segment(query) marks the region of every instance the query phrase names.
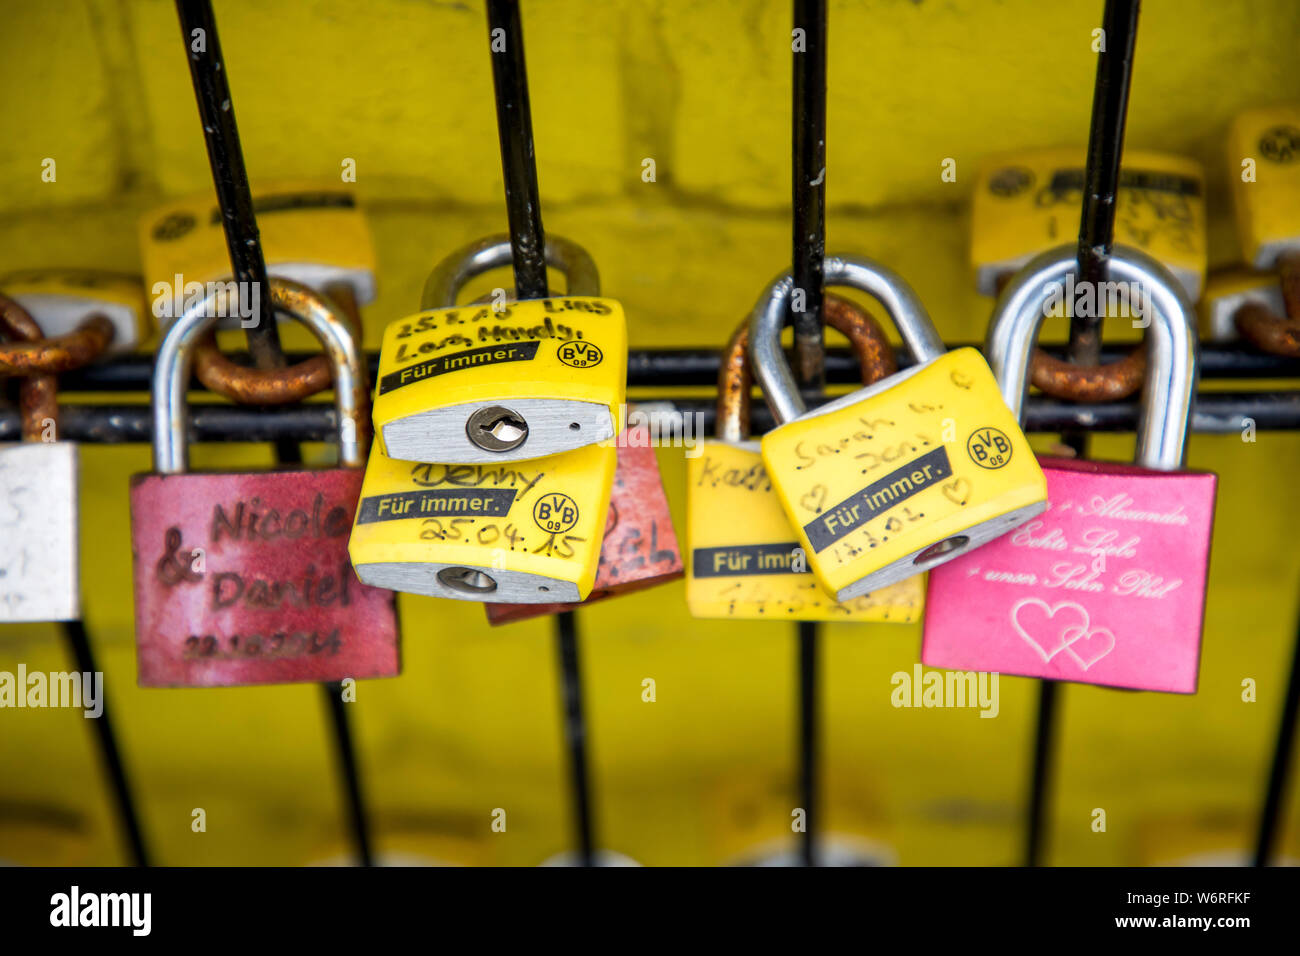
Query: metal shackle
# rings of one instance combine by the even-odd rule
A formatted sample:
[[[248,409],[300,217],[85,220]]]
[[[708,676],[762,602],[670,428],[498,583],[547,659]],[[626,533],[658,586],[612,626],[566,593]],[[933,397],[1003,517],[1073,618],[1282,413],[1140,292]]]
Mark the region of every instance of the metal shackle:
[[[750,391],[753,383],[748,361],[749,319],[745,318],[738,326],[722,353],[719,374],[715,434],[719,440],[735,443],[747,440],[750,436]],[[895,372],[897,368],[893,350],[878,323],[868,311],[849,300],[833,294],[826,294],[822,313],[826,324],[847,336],[860,369],[862,385],[869,385]]]
[[[272,277],[270,287],[273,308],[305,324],[323,346],[333,369],[336,414],[339,422],[339,462],[342,467],[359,468],[365,466],[363,431],[368,423],[368,401],[360,352],[347,316],[338,307],[298,282]],[[188,469],[186,430],[186,394],[190,381],[195,348],[219,319],[214,307],[225,290],[217,289],[192,306],[170,326],[158,350],[152,384],[154,471],[163,474],[179,474]]]
[[[57,377],[54,373],[34,372],[23,377],[19,385],[19,396],[22,442],[41,442],[46,420],[53,422],[58,433]],[[44,341],[42,330],[27,310],[13,300],[0,293],[0,333],[18,342],[39,343]]]
[[[509,236],[495,235],[475,241],[451,253],[437,265],[426,280],[420,306],[422,310],[454,307],[460,290],[473,278],[489,271],[511,265],[513,260]],[[552,234],[547,234],[545,253],[547,265],[560,271],[567,277],[567,294],[578,296],[600,296],[599,274],[593,259],[583,247],[568,239]]]
[[[1198,344],[1194,309],[1180,283],[1160,263],[1143,252],[1127,246],[1116,246],[1108,262],[1108,280],[1126,283],[1140,292],[1139,303],[1149,302],[1154,315],[1144,316],[1149,322],[1145,337],[1147,361],[1139,418],[1136,463],[1152,469],[1175,470],[1182,466],[1198,374]],[[1037,255],[1008,283],[995,304],[984,351],[1009,409],[1023,422],[1031,362],[1038,334],[1046,315],[1046,303],[1077,268],[1077,246],[1071,242]]]
[[[921,301],[909,284],[895,272],[869,259],[843,256],[829,256],[824,259],[824,285],[851,287],[871,295],[881,303],[917,363],[924,363],[944,355],[946,349]],[[780,338],[794,288],[794,278],[787,273],[774,280],[755,305],[750,320],[750,355],[755,375],[778,426],[804,414],[806,408],[781,347]]]

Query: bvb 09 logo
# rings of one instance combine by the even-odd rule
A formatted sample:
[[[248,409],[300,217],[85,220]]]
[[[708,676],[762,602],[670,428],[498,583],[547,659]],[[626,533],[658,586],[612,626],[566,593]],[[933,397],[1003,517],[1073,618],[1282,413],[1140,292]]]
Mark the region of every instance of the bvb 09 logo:
[[[573,528],[579,516],[579,509],[572,498],[562,493],[550,493],[541,497],[533,507],[533,517],[536,524],[545,532],[554,533],[566,532]]]
[[[584,341],[571,341],[563,344],[557,349],[557,356],[561,362],[571,367],[581,369],[599,365],[603,358],[603,351],[593,343]]]
[[[996,428],[986,427],[975,430],[969,438],[967,444],[967,452],[973,462],[983,468],[992,470],[1002,468],[1012,459],[1012,446],[1006,434]]]

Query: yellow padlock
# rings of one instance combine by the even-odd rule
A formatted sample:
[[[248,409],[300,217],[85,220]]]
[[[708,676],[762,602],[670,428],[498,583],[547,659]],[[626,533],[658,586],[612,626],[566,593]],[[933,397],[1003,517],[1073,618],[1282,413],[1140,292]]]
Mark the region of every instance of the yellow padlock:
[[[499,237],[482,240],[452,254],[437,267],[426,284],[422,312],[390,324],[384,334],[373,414],[376,431],[388,456],[403,460],[463,463],[495,463],[548,456],[612,439],[623,427],[627,355],[625,317],[618,301],[599,297],[599,278],[591,258],[577,245],[552,234],[546,241],[548,263],[566,273],[569,295],[509,302],[503,289],[488,304],[454,307],[457,292],[470,277],[511,263],[509,240]]]
[[[808,570],[806,559],[763,465],[758,443],[749,441],[749,395],[752,382],[747,363],[748,319],[736,331],[724,351],[718,385],[717,440],[703,442],[699,454],[687,462],[687,523],[689,542],[686,589],[688,606],[694,617],[909,623],[919,618],[923,604],[923,579],[919,575],[878,591],[839,604],[818,585]],[[871,384],[896,370],[891,347],[870,315],[846,299],[827,294],[824,307],[825,322],[848,336],[859,360],[864,384]]]
[[[787,276],[774,281],[755,306],[749,331],[752,366],[778,426],[761,439],[762,460],[820,584],[840,602],[883,588],[945,562],[1007,532],[1046,509],[1046,482],[1024,435],[1002,398],[990,368],[975,348],[946,351],[917,295],[898,275],[870,260],[828,256],[824,263],[825,284],[851,286],[873,295],[885,306],[917,364],[896,375],[807,412],[780,347],[780,335],[790,304],[794,282]]]
[[[268,275],[301,283],[318,292],[337,298],[339,289],[348,290],[358,306],[372,302],[376,296],[375,259],[369,227],[352,191],[336,182],[297,182],[259,184],[253,200]],[[206,294],[207,283],[230,281],[230,260],[220,211],[211,191],[155,206],[140,218],[139,229],[145,285],[151,292],[154,316],[164,330],[183,312],[187,299]],[[218,328],[240,328],[240,315],[232,314],[222,319]],[[245,311],[252,311],[251,301],[240,302]]]
[[[352,563],[362,583],[404,592],[484,602],[529,603],[581,602],[594,585],[616,459],[616,447],[605,443],[539,459],[495,465],[428,464],[389,458],[372,446],[349,545]]]
[[[109,352],[129,350],[148,338],[152,330],[146,317],[144,290],[138,277],[87,269],[50,268],[21,270],[0,277],[0,289],[28,312],[49,338],[73,332],[90,314],[104,315],[114,326],[113,337],[108,346]]]
[[[1284,105],[1251,110],[1240,114],[1231,125],[1227,141],[1228,173],[1244,262],[1256,269],[1273,269],[1281,253],[1300,250],[1300,106]]]
[[[1000,281],[1015,272],[1037,254],[1077,235],[1084,178],[1084,150],[1072,148],[1051,148],[995,156],[983,163],[977,175],[972,205],[972,261],[978,290],[984,295],[995,295]],[[1115,204],[1115,240],[1143,250],[1166,266],[1195,302],[1204,284],[1207,258],[1204,174],[1200,164],[1188,158],[1154,151],[1126,150]]]

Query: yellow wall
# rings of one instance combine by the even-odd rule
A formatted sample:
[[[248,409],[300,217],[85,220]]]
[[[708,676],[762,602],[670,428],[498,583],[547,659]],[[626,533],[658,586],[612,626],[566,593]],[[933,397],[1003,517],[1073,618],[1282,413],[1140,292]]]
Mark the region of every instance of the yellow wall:
[[[532,0],[523,5],[546,227],[583,242],[599,260],[606,292],[626,303],[632,346],[718,345],[789,256],[789,3],[778,0],[736,2]],[[912,281],[949,341],[980,338],[990,305],[974,293],[966,260],[969,183],[981,156],[1022,147],[1085,143],[1095,59],[1089,48],[1101,2],[831,2],[828,246],[878,257]],[[253,180],[335,176],[350,157],[376,242],[381,293],[366,313],[366,344],[376,348],[383,324],[415,308],[425,274],[442,253],[505,224],[484,19],[480,3],[224,1],[216,4],[240,131]],[[1134,864],[1247,845],[1261,793],[1294,622],[1293,493],[1300,439],[1266,432],[1252,445],[1231,437],[1194,437],[1189,464],[1222,475],[1199,694],[1190,698],[1067,687],[1050,839],[1054,864]],[[678,584],[600,605],[580,614],[601,842],[646,863],[717,863],[788,832],[793,795],[795,650],[790,626],[693,621]],[[139,272],[135,217],[156,202],[207,187],[209,174],[173,5],[165,0],[54,0],[5,6],[0,45],[0,272],[52,263]],[[172,691],[135,688],[126,478],[149,467],[147,447],[83,448],[83,570],[86,612],[157,861],[169,864],[295,864],[337,856],[347,850],[319,692],[315,687]],[[380,849],[466,863],[533,864],[568,845],[554,645],[545,622],[489,630],[475,605],[403,596],[405,672],[400,679],[363,684],[352,708]],[[827,826],[877,841],[902,864],[1017,861],[1037,685],[1004,678],[1000,715],[890,707],[890,675],[918,659],[917,627],[828,626],[823,655]],[[1246,106],[1300,98],[1293,57],[1300,7],[1289,1],[1149,0],[1143,5],[1127,143],[1197,157],[1209,171],[1212,264],[1236,259],[1220,146],[1229,117]],[[70,710],[0,712],[0,857],[24,863],[110,864],[122,861],[87,722]],[[54,627],[0,626],[0,670],[68,667]],[[199,447],[195,466],[270,463],[265,447]],[[682,536],[684,470],[679,449],[658,454]],[[1131,437],[1098,439],[1098,456],[1131,456]],[[1108,833],[1091,832],[1092,808],[1107,809]],[[1240,701],[1244,677],[1258,681],[1258,703]],[[207,809],[207,833],[190,832],[194,807]],[[658,702],[641,702],[642,678],[657,680]],[[943,158],[957,159],[957,183],[940,181]],[[57,160],[57,182],[40,181],[43,158]],[[496,807],[508,812],[507,833],[489,830]],[[656,160],[657,182],[642,182],[643,159]],[[1300,824],[1291,825],[1288,852],[1300,855]]]

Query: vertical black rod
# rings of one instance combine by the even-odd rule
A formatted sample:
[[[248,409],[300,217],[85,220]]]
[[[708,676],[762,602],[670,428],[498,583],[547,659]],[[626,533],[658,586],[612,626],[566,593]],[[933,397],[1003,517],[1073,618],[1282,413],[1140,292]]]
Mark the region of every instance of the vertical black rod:
[[[800,800],[804,815],[805,832],[801,845],[800,858],[803,866],[816,866],[818,862],[816,829],[819,822],[816,804],[818,714],[817,709],[818,691],[817,670],[818,628],[815,622],[801,622],[797,625],[798,631],[799,678],[799,745],[800,753],[799,772]]]
[[[213,10],[209,0],[176,0],[177,8],[210,164],[235,279],[258,290],[259,310],[257,324],[247,330],[250,351],[259,369],[283,367],[284,361],[270,299],[268,278],[256,220]]]
[[[573,818],[578,844],[579,864],[585,867],[594,866],[593,824],[586,750],[587,735],[582,696],[580,664],[575,612],[566,611],[556,615],[557,641],[562,679],[564,732],[567,745],[573,800]]]
[[[142,867],[150,865],[131,789],[111,721],[111,709],[108,705],[106,693],[100,688],[105,697],[101,701],[102,711],[99,717],[91,720],[97,735],[101,757],[109,776],[114,801],[129,856],[133,865]],[[66,621],[62,628],[65,639],[72,653],[78,671],[91,674],[100,673],[83,621]]]
[[[1096,283],[1105,280],[1109,255],[1113,245],[1116,194],[1118,186],[1139,11],[1139,0],[1107,0],[1103,13],[1104,48],[1099,52],[1094,87],[1077,257],[1079,281]],[[1035,734],[1025,852],[1026,866],[1040,866],[1045,858],[1047,807],[1054,760],[1055,728],[1065,688],[1051,681],[1042,681]],[[1071,315],[1068,357],[1074,364],[1096,365],[1100,358],[1102,314]],[[1087,434],[1078,432],[1063,435],[1063,439],[1081,458],[1087,454]]]
[[[222,54],[211,0],[175,0],[181,26],[227,244],[235,279],[258,289],[259,314],[257,324],[247,329],[248,347],[257,369],[283,368],[285,362],[272,307],[268,276],[228,83],[228,72]],[[337,685],[322,684],[342,785],[349,826],[359,865],[368,866],[373,862],[366,813],[348,716]],[[301,463],[301,449],[293,442],[276,441],[276,456],[281,464]]]
[[[517,298],[544,298],[549,291],[529,95],[521,18],[517,0],[486,0],[488,26],[500,145]],[[592,867],[594,860],[592,815],[576,617],[572,611],[556,615],[556,636],[560,667],[564,732],[568,755],[573,801],[573,811],[580,865]]]
[[[802,311],[791,301],[791,318],[794,330],[794,369],[797,382],[806,392],[819,393],[825,385],[822,310],[824,278],[825,224],[827,47],[828,21],[826,0],[794,0],[792,46],[792,273],[795,287],[803,296]],[[798,695],[799,795],[805,826],[799,856],[804,866],[816,866],[817,688],[816,670],[818,630],[815,623],[801,621],[797,626],[799,691]]]
[[[503,173],[517,297],[521,299],[546,297],[549,292],[546,269],[544,233],[542,223],[522,27],[517,0],[487,0],[489,38]]]
[[[827,13],[826,0],[795,0],[794,4],[792,137],[793,275],[795,289],[803,292],[803,311],[792,301],[796,380],[804,390],[820,391],[824,385],[822,312],[825,244]]]
[[[1282,711],[1280,715],[1267,789],[1258,828],[1254,861],[1254,866],[1268,866],[1273,856],[1283,816],[1282,809],[1285,802],[1294,754],[1297,718],[1300,713],[1300,625],[1298,625],[1297,639],[1293,649],[1290,673]]]

